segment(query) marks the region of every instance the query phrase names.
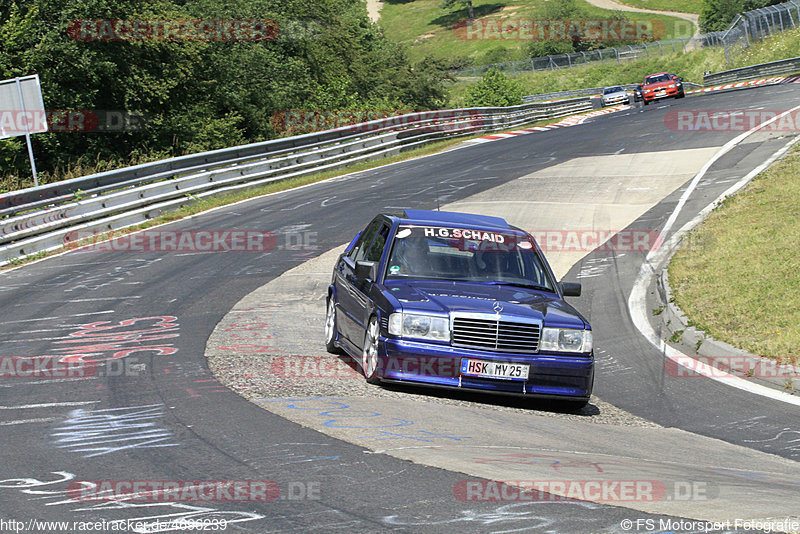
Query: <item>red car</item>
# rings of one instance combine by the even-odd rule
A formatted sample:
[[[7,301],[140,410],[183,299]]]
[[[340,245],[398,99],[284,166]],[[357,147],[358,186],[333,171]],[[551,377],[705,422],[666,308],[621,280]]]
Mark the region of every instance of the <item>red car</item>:
[[[644,104],[647,105],[655,100],[669,97],[682,98],[685,96],[684,89],[681,78],[674,74],[666,72],[649,75],[645,77],[642,86],[642,95]]]

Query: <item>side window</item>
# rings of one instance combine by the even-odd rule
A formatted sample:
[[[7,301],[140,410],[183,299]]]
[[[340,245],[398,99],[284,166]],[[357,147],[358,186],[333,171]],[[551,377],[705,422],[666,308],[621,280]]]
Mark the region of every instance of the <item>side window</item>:
[[[362,233],[359,240],[350,252],[348,256],[354,261],[358,261],[363,260],[366,253],[367,248],[371,242],[381,224],[381,220],[374,220]]]
[[[378,232],[375,238],[369,247],[364,258],[369,261],[379,262],[386,243],[387,238],[390,230],[389,226],[384,224]]]

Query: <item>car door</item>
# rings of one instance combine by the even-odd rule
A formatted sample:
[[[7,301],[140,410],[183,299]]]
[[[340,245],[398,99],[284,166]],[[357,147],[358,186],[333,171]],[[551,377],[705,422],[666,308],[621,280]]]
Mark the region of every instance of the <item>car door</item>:
[[[356,336],[359,322],[356,318],[359,314],[360,305],[357,298],[355,270],[356,261],[362,259],[381,225],[381,219],[376,219],[371,222],[360,235],[354,246],[348,252],[340,257],[335,269],[334,284],[337,300],[337,323],[340,334],[352,342]],[[360,345],[361,341],[359,339],[355,344]]]
[[[376,280],[368,281],[355,279],[353,284],[354,310],[354,338],[350,339],[357,347],[362,348],[370,315],[374,307],[369,296],[371,287]],[[379,266],[386,246],[391,227],[388,222],[383,222],[379,228],[369,246],[365,247],[363,257],[356,259],[356,261],[362,260],[372,262]]]

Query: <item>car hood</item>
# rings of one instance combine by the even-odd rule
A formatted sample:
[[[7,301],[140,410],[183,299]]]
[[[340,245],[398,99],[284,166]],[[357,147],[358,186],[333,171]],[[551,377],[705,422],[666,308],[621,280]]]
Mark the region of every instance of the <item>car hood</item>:
[[[404,311],[431,312],[437,314],[447,314],[451,312],[486,313],[495,315],[495,302],[503,306],[501,314],[518,316],[541,320],[545,326],[573,328],[585,328],[589,325],[574,308],[565,302],[555,293],[511,286],[492,285],[479,283],[423,280],[387,280],[384,285],[391,296],[398,300]]]
[[[643,86],[643,90],[656,90],[664,88],[667,88],[668,86],[677,83],[674,81],[666,81],[664,82],[660,82],[648,84]]]
[[[625,91],[618,91],[618,92],[603,94],[602,96],[605,98],[614,98],[624,96],[628,96],[628,93]]]

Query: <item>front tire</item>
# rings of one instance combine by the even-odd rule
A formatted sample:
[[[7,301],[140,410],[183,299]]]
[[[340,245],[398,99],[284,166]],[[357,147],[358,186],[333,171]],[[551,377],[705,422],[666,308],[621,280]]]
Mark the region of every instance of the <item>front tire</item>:
[[[377,372],[379,359],[378,354],[380,334],[380,329],[377,318],[378,317],[372,316],[369,321],[365,336],[362,352],[362,358],[361,365],[363,374],[367,382],[371,384],[379,384],[380,380]]]
[[[336,343],[337,332],[335,304],[332,296],[328,298],[325,327],[325,340],[327,353],[335,354],[340,354],[341,352]]]

